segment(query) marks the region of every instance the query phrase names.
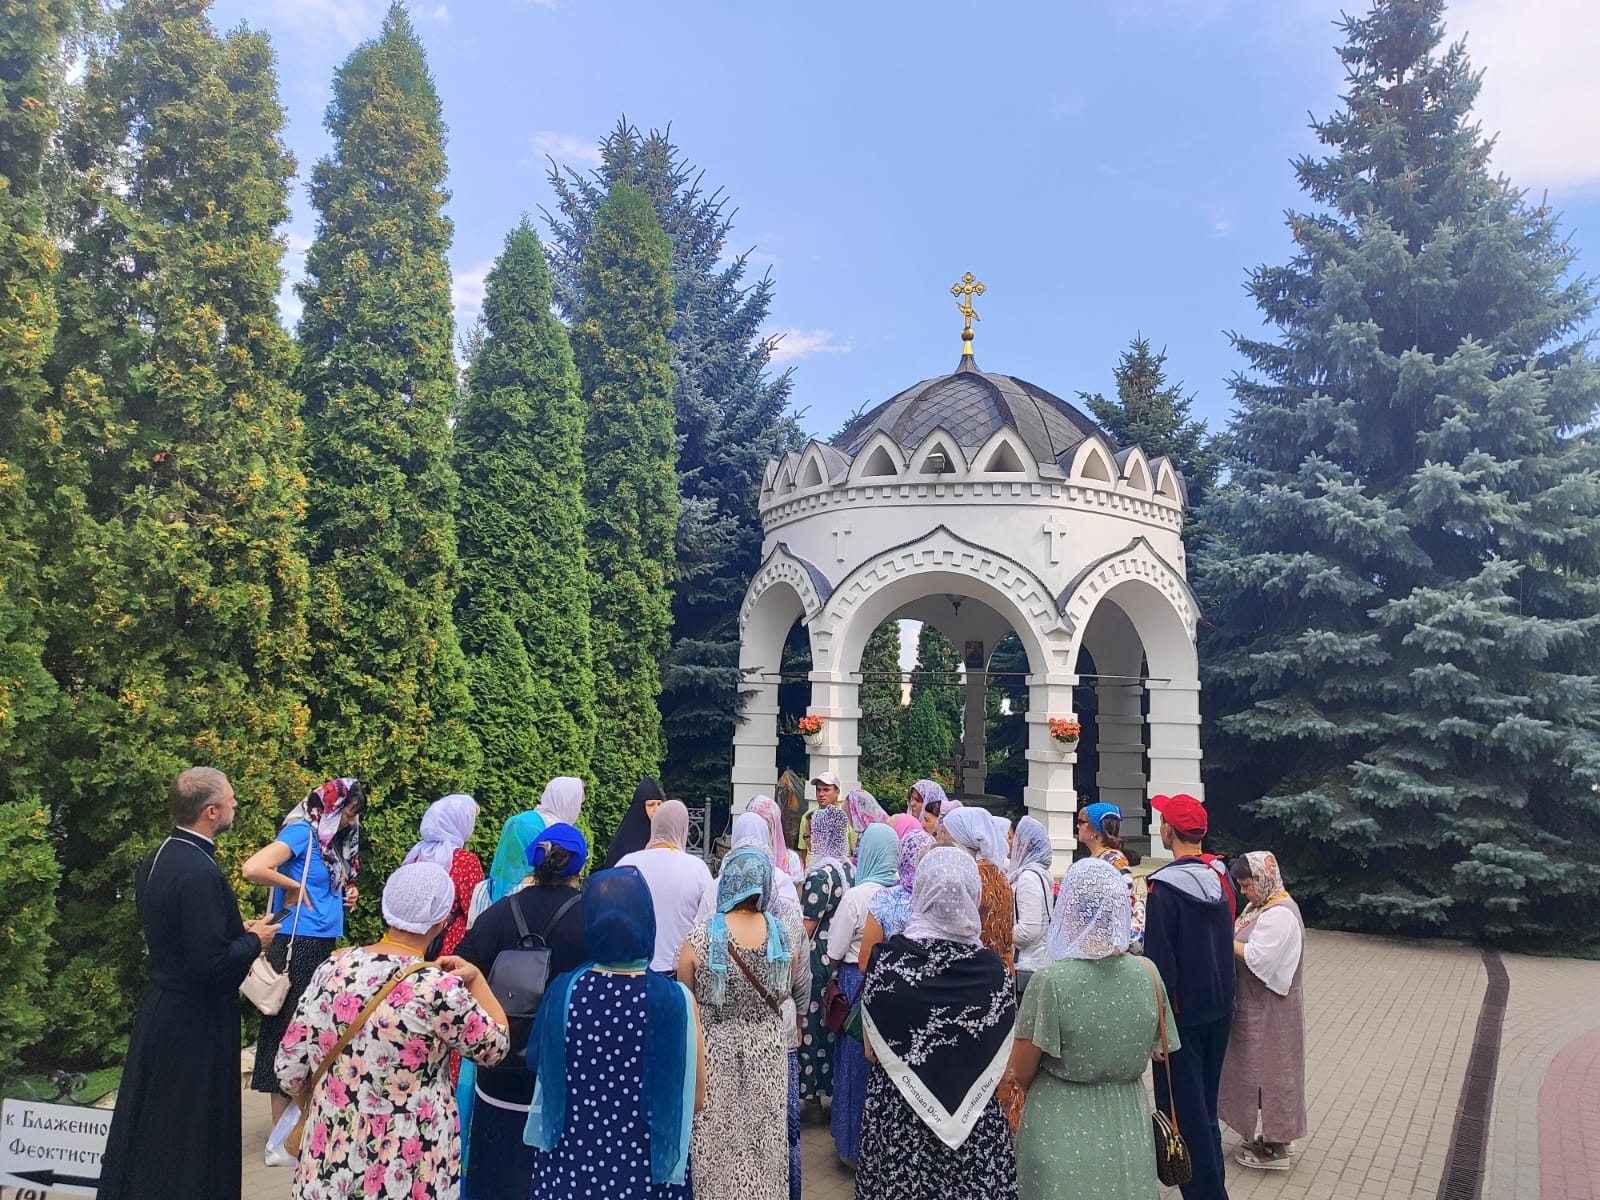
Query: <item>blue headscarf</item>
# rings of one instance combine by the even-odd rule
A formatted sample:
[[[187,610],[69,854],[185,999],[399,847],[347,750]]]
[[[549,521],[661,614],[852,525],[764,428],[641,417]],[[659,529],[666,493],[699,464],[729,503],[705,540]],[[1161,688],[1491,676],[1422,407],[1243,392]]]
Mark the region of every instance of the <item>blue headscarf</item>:
[[[1098,832],[1104,833],[1103,822],[1105,817],[1109,815],[1121,820],[1122,815],[1118,806],[1108,803],[1095,803],[1085,807],[1084,814]]]
[[[625,867],[599,871],[589,877],[582,901],[589,947],[596,962],[558,977],[547,990],[536,1016],[527,1051],[529,1070],[536,1075],[535,1092],[524,1133],[524,1142],[551,1153],[566,1132],[568,1056],[582,1053],[581,1042],[569,1042],[568,1033],[572,988],[595,965],[641,970],[636,978],[646,994],[646,1026],[650,1043],[641,1066],[640,1110],[649,1124],[652,1184],[683,1184],[687,1167],[696,1078],[695,1025],[690,1017],[691,999],[688,990],[673,979],[645,970],[655,942],[655,915],[648,887],[637,869]]]
[[[488,881],[488,894],[491,902],[498,901],[511,893],[528,873],[527,851],[546,826],[545,817],[535,812],[523,812],[513,816],[505,822],[490,869]]]
[[[899,839],[890,825],[872,824],[865,829],[857,848],[857,865],[855,877],[856,884],[876,883],[892,887],[898,881],[897,862],[899,847]]]
[[[527,865],[536,870],[544,864],[551,848],[558,847],[570,852],[571,857],[567,866],[553,877],[565,879],[581,872],[588,859],[588,843],[581,831],[569,824],[559,823],[548,827],[526,848]]]
[[[775,990],[785,993],[789,987],[790,952],[780,922],[769,912],[773,883],[773,866],[767,853],[753,846],[732,851],[723,861],[719,878],[716,913],[709,922],[709,961],[707,966],[712,974],[711,1002],[719,1007],[725,1002],[729,963],[729,932],[725,917],[739,902],[753,896],[758,897],[757,911],[763,913],[766,926],[765,954],[770,963],[779,964]]]

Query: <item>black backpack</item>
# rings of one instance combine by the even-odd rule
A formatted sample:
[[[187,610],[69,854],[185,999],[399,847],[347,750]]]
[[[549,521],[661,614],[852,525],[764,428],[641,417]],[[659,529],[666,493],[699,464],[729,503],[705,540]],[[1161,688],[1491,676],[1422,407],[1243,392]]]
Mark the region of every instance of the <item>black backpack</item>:
[[[547,942],[551,932],[571,908],[581,900],[581,893],[575,892],[550,918],[538,934],[531,933],[519,903],[522,893],[518,892],[510,898],[511,909],[519,934],[518,946],[498,952],[488,973],[489,987],[505,1011],[508,1019],[510,1048],[499,1066],[488,1070],[511,1073],[526,1071],[526,1052],[532,1026],[551,977],[551,951]]]

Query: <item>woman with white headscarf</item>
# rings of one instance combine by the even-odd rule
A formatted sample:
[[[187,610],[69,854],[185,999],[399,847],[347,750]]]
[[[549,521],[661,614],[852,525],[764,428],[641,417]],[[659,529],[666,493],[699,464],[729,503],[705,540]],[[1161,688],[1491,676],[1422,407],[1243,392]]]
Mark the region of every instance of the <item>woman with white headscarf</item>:
[[[687,853],[688,811],[684,802],[674,799],[660,803],[651,819],[650,841],[645,848],[623,856],[617,866],[637,869],[647,884],[654,909],[656,948],[649,967],[653,971],[670,975],[676,972],[683,943],[700,914],[707,895],[715,896],[715,884],[708,867],[698,856]]]
[[[1014,972],[1015,905],[1013,889],[1003,870],[1008,858],[994,821],[985,810],[965,805],[942,817],[942,829],[954,846],[964,849],[976,859],[982,887],[980,905],[982,942],[999,955],[1009,971]]]
[[[505,1013],[476,966],[450,955],[430,963],[421,957],[429,942],[441,931],[456,901],[451,879],[441,867],[422,862],[401,866],[384,886],[382,909],[387,929],[379,942],[338,952],[318,969],[288,1024],[273,1063],[278,1082],[288,1094],[313,1083],[292,1193],[296,1200],[312,1200],[361,1194],[370,1170],[378,1171],[388,1194],[457,1200],[461,1171],[456,1107],[446,1068],[452,1050],[483,1065],[497,1064],[509,1046]],[[316,1078],[329,1047],[387,987],[377,1006],[320,1078]]]
[[[1053,850],[1048,833],[1042,823],[1032,816],[1023,816],[1015,827],[1010,858],[1009,880],[1013,890],[1016,908],[1015,941],[1016,964],[1020,991],[1025,989],[1031,974],[1049,964],[1046,938],[1053,911],[1054,881],[1051,872]]]
[[[464,848],[473,835],[479,807],[472,796],[460,792],[442,797],[429,806],[420,823],[420,839],[402,860],[402,866],[424,861],[439,866],[449,874],[456,890],[456,901],[442,935],[440,953],[452,954],[468,929],[468,916],[475,890],[485,877],[483,867],[477,855]]]
[[[913,886],[913,915],[904,932],[880,944],[861,996],[866,1053],[872,1064],[862,1124],[856,1191],[857,1200],[946,1200],[949,1196],[1015,1200],[1018,1191],[1011,1137],[996,1093],[1007,1062],[1015,1014],[1011,977],[996,955],[979,942],[981,882],[971,856],[956,848],[934,847],[921,856]]]
[[[1047,940],[1052,963],[1034,974],[1022,1001],[1007,1077],[1027,1095],[1016,1145],[1019,1200],[1051,1200],[1059,1196],[1090,1195],[1118,1200],[1150,1200],[1158,1194],[1149,1104],[1142,1077],[1152,1057],[1162,1051],[1160,1014],[1167,1012],[1166,992],[1157,972],[1141,958],[1128,954],[1131,912],[1121,874],[1106,861],[1085,858],[1068,869],[1058,897]],[[1167,1019],[1167,1049],[1179,1049],[1178,1029]]]

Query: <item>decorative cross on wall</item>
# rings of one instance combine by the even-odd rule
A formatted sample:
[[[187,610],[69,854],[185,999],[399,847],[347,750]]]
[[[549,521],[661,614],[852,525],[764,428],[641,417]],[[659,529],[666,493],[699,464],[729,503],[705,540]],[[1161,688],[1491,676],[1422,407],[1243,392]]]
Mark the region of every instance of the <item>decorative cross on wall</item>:
[[[850,522],[844,521],[835,525],[832,532],[835,542],[835,554],[837,562],[842,563],[846,561],[847,540],[852,531]]]
[[[1042,531],[1049,542],[1048,555],[1050,564],[1057,564],[1061,562],[1061,543],[1069,534],[1069,529],[1053,514],[1046,518]]]

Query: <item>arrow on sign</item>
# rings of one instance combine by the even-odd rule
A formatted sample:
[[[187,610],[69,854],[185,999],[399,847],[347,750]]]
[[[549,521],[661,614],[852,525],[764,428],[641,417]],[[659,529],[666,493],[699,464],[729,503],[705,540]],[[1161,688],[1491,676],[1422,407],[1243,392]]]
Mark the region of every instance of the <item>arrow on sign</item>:
[[[97,1189],[99,1184],[99,1176],[90,1177],[61,1174],[51,1168],[8,1172],[11,1176],[48,1188],[53,1186]]]

